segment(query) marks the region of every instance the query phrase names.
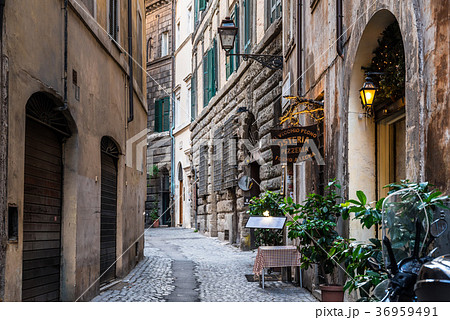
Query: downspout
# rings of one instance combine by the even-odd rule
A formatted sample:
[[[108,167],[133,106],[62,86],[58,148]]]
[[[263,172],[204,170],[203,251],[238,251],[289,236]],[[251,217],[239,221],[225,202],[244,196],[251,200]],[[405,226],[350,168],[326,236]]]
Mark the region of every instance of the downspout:
[[[133,61],[132,42],[133,38],[132,33],[132,0],[128,0],[128,47],[129,57],[128,61],[129,69],[129,112],[128,123],[134,120],[134,116],[133,92]]]
[[[0,103],[0,145],[1,156],[3,160],[3,164],[0,168],[0,184],[1,182],[0,191],[4,193],[0,199],[1,203],[0,204],[0,302],[4,301],[6,258],[6,234],[5,217],[7,213],[7,172],[8,150],[8,115],[7,104],[2,104],[6,100],[3,94],[3,87],[7,85],[2,82],[7,79],[3,72],[4,68],[3,64],[4,60],[3,55],[3,25],[4,9],[6,0],[0,0],[0,57],[1,61],[0,78],[1,76],[0,83],[1,96]],[[1,135],[4,134],[3,139]]]
[[[303,0],[298,0],[297,21],[297,37],[298,35],[297,46],[298,55],[297,62],[297,78],[299,79],[297,85],[297,92],[299,97],[303,96],[302,95],[303,72],[303,68],[302,64],[303,58],[303,48],[302,44],[303,38],[302,31],[303,33],[302,26],[303,22],[302,13],[302,4]]]
[[[175,185],[174,180],[175,182],[175,142],[173,132],[175,128],[175,95],[174,91],[175,85],[175,76],[174,78],[175,70],[175,59],[174,55],[175,41],[175,31],[174,27],[175,13],[175,1],[172,1],[172,22],[171,20],[172,26],[171,25],[172,41],[171,56],[172,64],[172,70],[171,74],[172,80],[171,92],[172,100],[171,98],[172,114],[172,123],[169,132],[171,140],[171,194],[172,204],[174,204]],[[175,225],[175,210],[171,210],[172,212],[171,226],[174,227]],[[172,207],[175,208],[175,206]]]
[[[343,52],[343,48],[342,43],[343,45],[343,39],[341,39],[343,30],[343,23],[342,4],[342,0],[336,0],[336,8],[337,12],[336,17],[336,35],[337,39],[336,46],[337,54],[342,58],[344,58]]]
[[[68,106],[68,90],[67,86],[68,78],[68,0],[64,0],[64,94],[63,92],[64,98],[63,106],[58,109],[61,111],[67,110]]]

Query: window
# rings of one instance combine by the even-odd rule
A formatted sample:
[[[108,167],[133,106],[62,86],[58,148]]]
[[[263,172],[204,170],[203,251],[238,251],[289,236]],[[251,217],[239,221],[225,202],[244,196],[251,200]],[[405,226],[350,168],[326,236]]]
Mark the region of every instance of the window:
[[[191,93],[191,88],[188,88],[187,97],[187,101],[186,110],[189,110],[190,109],[189,106],[191,103],[191,98],[192,100]],[[192,119],[192,109],[191,112],[190,116]]]
[[[175,100],[175,126],[177,127],[181,125],[182,121],[182,119],[184,116],[182,113],[180,99],[179,91],[178,93]]]
[[[226,79],[228,79],[230,75],[238,69],[240,61],[238,56],[226,56]],[[231,20],[232,18],[235,24],[239,29],[239,8],[237,4],[236,3],[234,10],[231,15]],[[238,53],[240,48],[239,43],[239,33],[236,35],[234,47],[230,52],[231,54]]]
[[[188,30],[190,34],[192,31],[192,16],[191,18],[192,14],[192,7],[189,7],[188,9],[187,18]]]
[[[207,2],[208,4],[208,0],[198,0],[199,2],[199,11],[204,11],[206,8]]]
[[[164,132],[169,130],[170,118],[170,98],[168,97],[164,97],[166,98],[160,99],[155,101],[155,132]]]
[[[143,43],[142,45],[143,39],[143,27],[142,20],[141,16],[139,12],[137,12],[137,19],[136,23],[137,31],[137,59],[138,65],[136,66],[137,70],[136,76],[137,78],[137,82],[140,88],[142,88],[143,84],[143,65]]]
[[[168,55],[169,49],[169,32],[165,31],[167,32],[163,32],[161,38],[161,57]]]
[[[150,61],[151,59],[152,49],[151,51],[152,43],[152,38],[150,37],[147,42],[147,61]]]
[[[269,16],[269,20],[270,24],[277,20],[281,15],[282,8],[281,4],[281,0],[270,0],[270,4],[269,9],[270,11]]]
[[[251,17],[251,0],[245,0],[243,1],[244,11],[244,49],[245,53],[249,53],[250,52],[251,36],[251,22],[252,24]]]
[[[191,87],[189,91],[190,96],[191,110],[191,122],[194,121],[197,115],[196,93],[196,89],[197,85],[196,80],[197,82],[197,71],[195,70],[193,75],[191,79]]]
[[[214,38],[212,47],[208,50],[203,59],[203,71],[204,75],[203,79],[204,95],[204,106],[206,107],[213,96],[215,96],[217,87],[217,69],[216,65],[217,57],[217,46],[216,41]]]
[[[178,22],[176,28],[176,47],[177,49],[180,45],[181,33],[180,22]]]
[[[117,41],[118,40],[119,28],[119,22],[118,15],[119,9],[118,4],[118,0],[109,0],[108,24],[108,32],[111,37],[115,40]]]

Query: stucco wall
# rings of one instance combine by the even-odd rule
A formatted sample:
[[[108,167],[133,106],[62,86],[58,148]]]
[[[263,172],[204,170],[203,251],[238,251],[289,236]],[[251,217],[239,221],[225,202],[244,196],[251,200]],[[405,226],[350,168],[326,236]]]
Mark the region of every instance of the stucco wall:
[[[143,217],[145,193],[145,175],[137,165],[136,159],[146,153],[134,144],[132,150],[131,163],[126,164],[127,140],[138,135],[147,125],[147,111],[144,99],[145,88],[134,87],[134,120],[128,124],[127,57],[96,24],[94,20],[74,1],[70,1],[68,24],[69,39],[68,44],[69,59],[68,109],[64,112],[71,126],[72,135],[64,144],[64,181],[63,185],[61,299],[65,301],[75,300],[92,285],[91,289],[80,299],[88,300],[98,292],[100,233],[100,142],[103,136],[109,136],[117,142],[121,151],[118,166],[117,257],[117,276],[124,276],[142,257],[143,239],[139,238],[143,231]],[[9,133],[12,138],[9,142],[8,177],[8,202],[19,205],[19,242],[8,244],[5,301],[21,301],[23,209],[25,130],[26,111],[25,106],[29,97],[36,92],[47,92],[62,102],[63,92],[63,14],[61,1],[17,1],[6,6],[5,17],[9,35],[5,54],[10,58],[9,71],[12,80],[9,84]],[[72,70],[77,70],[80,100],[75,99],[75,88],[72,84]],[[105,23],[101,18],[107,8],[98,3],[97,16],[101,26]],[[137,239],[140,245],[136,256],[134,249],[120,256]],[[121,26],[126,26],[126,5],[121,15]],[[127,38],[123,36],[118,40],[124,49]],[[136,1],[133,7],[133,22],[136,18]],[[126,28],[120,28],[125,36]],[[27,25],[34,28],[23,28]]]

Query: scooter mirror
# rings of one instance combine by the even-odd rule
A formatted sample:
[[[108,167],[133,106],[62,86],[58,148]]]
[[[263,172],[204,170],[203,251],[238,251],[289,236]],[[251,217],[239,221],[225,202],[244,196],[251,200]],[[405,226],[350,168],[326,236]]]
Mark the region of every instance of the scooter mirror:
[[[440,237],[448,228],[448,224],[444,217],[443,218],[443,214],[441,211],[441,216],[440,218],[435,220],[430,226],[430,232],[433,237],[436,238]]]
[[[374,271],[377,272],[382,270],[380,263],[373,257],[369,257],[368,260],[369,268]]]

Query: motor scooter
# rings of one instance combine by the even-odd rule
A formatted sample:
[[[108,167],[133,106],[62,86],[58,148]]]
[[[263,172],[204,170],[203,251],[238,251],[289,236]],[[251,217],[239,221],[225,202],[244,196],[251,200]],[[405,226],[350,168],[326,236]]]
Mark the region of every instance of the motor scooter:
[[[379,301],[388,302],[442,301],[450,301],[450,254],[446,254],[433,258],[439,248],[433,246],[435,240],[447,231],[448,227],[443,211],[438,219],[433,220],[432,213],[427,208],[419,193],[413,189],[402,189],[387,196],[383,203],[382,212],[382,241],[384,266],[373,258],[369,258],[369,266],[374,271],[387,273],[388,277],[374,288],[374,295]]]

